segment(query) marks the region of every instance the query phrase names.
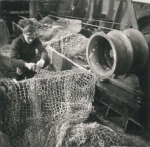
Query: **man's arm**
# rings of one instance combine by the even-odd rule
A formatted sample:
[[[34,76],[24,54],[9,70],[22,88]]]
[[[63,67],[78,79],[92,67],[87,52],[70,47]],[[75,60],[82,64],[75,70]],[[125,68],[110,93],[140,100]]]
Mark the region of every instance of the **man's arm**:
[[[18,60],[19,52],[18,51],[19,47],[18,43],[15,41],[14,40],[11,46],[10,57],[10,62],[13,66],[23,69],[21,68],[25,67],[25,63],[28,63],[23,60],[19,59]]]

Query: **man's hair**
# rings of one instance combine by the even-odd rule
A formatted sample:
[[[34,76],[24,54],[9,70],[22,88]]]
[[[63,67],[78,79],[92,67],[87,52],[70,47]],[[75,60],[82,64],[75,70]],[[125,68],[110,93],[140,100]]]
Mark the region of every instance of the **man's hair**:
[[[32,25],[28,25],[23,29],[23,33],[27,35],[32,35],[36,30],[34,26]]]

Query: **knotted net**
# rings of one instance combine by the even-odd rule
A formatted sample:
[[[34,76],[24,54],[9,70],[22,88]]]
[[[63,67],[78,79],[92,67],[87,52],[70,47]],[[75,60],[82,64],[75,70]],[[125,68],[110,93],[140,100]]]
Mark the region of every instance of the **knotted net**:
[[[40,136],[41,139],[46,139],[46,135],[49,135],[45,131],[46,124],[50,130],[52,126],[57,124],[58,122],[61,123],[65,120],[67,120],[71,123],[79,123],[87,118],[92,108],[92,104],[95,86],[95,77],[89,71],[83,70],[75,69],[77,70],[73,70],[58,72],[51,72],[47,70],[41,70],[36,74],[34,78],[29,79],[17,82],[15,82],[12,80],[5,80],[5,84],[8,88],[8,99],[7,103],[6,108],[5,128],[7,133],[10,138],[13,145],[17,146],[19,141],[23,141],[26,145],[29,144],[32,146],[36,146],[40,140],[37,139],[39,133],[44,131],[45,135],[44,138]],[[32,136],[33,140],[30,140]],[[32,131],[32,135],[30,135]]]
[[[8,97],[3,104],[5,107],[5,112],[4,126],[6,134],[9,136],[12,147],[78,147],[109,147],[112,145],[126,145],[124,138],[116,133],[111,129],[105,126],[101,125],[97,123],[85,123],[92,109],[92,105],[95,88],[95,76],[90,72],[86,70],[82,69],[74,69],[72,70],[56,72],[51,72],[47,70],[39,70],[33,78],[17,82],[13,80],[6,79],[2,80],[7,88],[7,93]]]
[[[88,40],[86,37],[80,34],[73,33],[68,31],[62,30],[50,41],[49,45],[51,46],[59,52],[68,57],[82,56],[83,57],[84,57],[86,61],[86,59],[85,55],[86,47]]]

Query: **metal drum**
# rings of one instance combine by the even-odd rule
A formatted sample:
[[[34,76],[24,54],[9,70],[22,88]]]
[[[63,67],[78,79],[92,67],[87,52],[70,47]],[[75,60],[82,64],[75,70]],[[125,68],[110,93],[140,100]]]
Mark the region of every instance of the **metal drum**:
[[[122,75],[126,73],[133,72],[133,71],[142,69],[146,64],[148,60],[149,52],[148,44],[147,44],[146,40],[142,34],[138,31],[134,29],[128,29],[124,31],[113,30],[107,34],[101,33],[103,32],[98,32],[92,35],[89,40],[87,47],[86,53],[87,57],[87,60],[92,71],[102,79],[106,79],[112,76],[113,74],[118,75]]]
[[[132,28],[128,29],[127,29],[122,32],[129,38],[132,45],[133,51],[133,62],[130,72],[133,72],[138,71],[144,68],[147,62],[148,62],[149,56],[149,49],[148,44],[145,37],[144,36],[141,32],[135,29],[130,29]]]

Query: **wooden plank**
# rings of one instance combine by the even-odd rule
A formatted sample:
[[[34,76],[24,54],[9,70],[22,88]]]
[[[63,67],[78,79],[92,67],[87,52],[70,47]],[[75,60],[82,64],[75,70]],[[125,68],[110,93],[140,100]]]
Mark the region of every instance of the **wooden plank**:
[[[79,69],[83,69],[87,70],[85,68],[78,64],[74,62],[73,61],[62,54],[58,52],[53,48],[49,45],[47,45],[46,49],[48,52],[48,54],[51,60],[51,64],[53,64],[55,66],[56,70],[68,70],[68,68],[74,67],[72,66],[79,68]],[[65,66],[67,65],[70,67]]]
[[[136,16],[135,11],[133,5],[132,0],[127,0],[129,10],[130,14],[130,18],[131,22],[133,28],[139,30],[139,29]]]

